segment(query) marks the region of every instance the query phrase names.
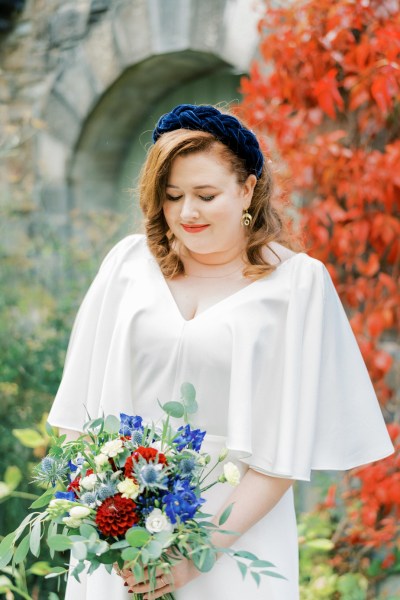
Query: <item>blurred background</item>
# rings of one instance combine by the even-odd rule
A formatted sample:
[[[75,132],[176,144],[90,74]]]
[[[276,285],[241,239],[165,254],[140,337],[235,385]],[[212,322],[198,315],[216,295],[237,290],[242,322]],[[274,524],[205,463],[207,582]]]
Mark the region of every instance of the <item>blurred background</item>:
[[[274,168],[277,185],[276,202],[283,202],[292,217],[294,234],[301,233],[307,252],[326,263],[349,316],[380,401],[397,453],[382,462],[344,474],[316,473],[311,485],[297,485],[302,600],[332,599],[357,600],[400,600],[400,473],[399,354],[400,46],[400,9],[399,0],[105,0],[0,0],[0,417],[0,540],[21,521],[33,499],[42,492],[30,483],[32,466],[47,452],[46,416],[60,381],[69,334],[79,304],[105,253],[123,236],[141,228],[135,190],[136,181],[158,117],[179,103],[229,105],[257,132]],[[17,566],[15,573],[0,564],[0,597],[54,600],[63,597],[63,583],[46,578],[51,560],[45,553]]]

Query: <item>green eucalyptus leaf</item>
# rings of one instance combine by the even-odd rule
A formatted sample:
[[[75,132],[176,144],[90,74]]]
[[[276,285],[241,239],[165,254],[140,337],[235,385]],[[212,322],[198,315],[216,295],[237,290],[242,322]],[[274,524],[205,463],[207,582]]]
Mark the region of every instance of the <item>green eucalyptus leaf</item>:
[[[4,568],[11,560],[13,556],[16,533],[12,532],[5,537],[0,544],[0,569]]]
[[[272,567],[276,566],[272,563],[268,561],[262,560],[256,559],[258,560],[254,560],[250,563],[250,567],[253,568],[264,568]]]
[[[121,426],[120,421],[116,416],[112,415],[108,415],[105,420],[104,425],[104,429],[107,433],[114,434],[118,433]]]
[[[196,396],[196,392],[194,387],[192,383],[187,382],[183,382],[180,388],[181,397],[184,405],[187,405],[195,401]]]
[[[150,562],[151,558],[146,546],[141,549],[141,559],[144,565],[146,565]]]
[[[82,524],[79,529],[80,533],[84,538],[89,539],[98,539],[99,537],[97,530],[92,526],[87,524]]]
[[[257,585],[258,586],[259,586],[261,581],[261,577],[259,573],[251,571],[251,575],[255,581]]]
[[[228,519],[230,515],[233,508],[233,503],[227,506],[227,507],[223,512],[220,517],[218,523],[220,526],[224,524]]]
[[[128,542],[125,540],[121,540],[119,541],[114,543],[109,547],[112,549],[124,549],[130,547]]]
[[[47,561],[38,561],[34,563],[33,563],[30,568],[29,567],[28,573],[35,575],[42,576],[44,576],[52,572],[52,568],[53,569]]]
[[[133,567],[133,570],[134,576],[137,582],[141,583],[144,579],[144,570],[142,565],[138,562],[136,562]]]
[[[174,401],[171,401],[166,403],[162,406],[163,410],[170,416],[174,418],[182,418],[184,414],[184,407],[182,403]]]
[[[29,551],[30,545],[30,533],[28,533],[22,540],[18,546],[17,550],[16,550],[14,558],[15,564],[19,565],[18,564],[24,561]]]
[[[121,554],[122,558],[126,561],[130,561],[135,559],[138,555],[140,552],[139,548],[129,547],[124,549],[123,550]]]
[[[54,578],[64,574],[68,572],[68,569],[66,569],[63,567],[53,567],[49,573],[45,575],[45,579]]]
[[[193,553],[192,558],[193,562],[198,570],[202,572],[206,572],[210,571],[213,567],[215,563],[216,559],[216,553],[210,548],[206,548],[199,551]]]
[[[49,547],[54,550],[59,551],[64,551],[71,548],[73,542],[70,539],[67,535],[58,534],[51,537],[49,537],[48,542]]]
[[[254,561],[254,560],[258,560],[258,557],[250,552],[246,551],[236,551],[234,554],[235,558],[236,556],[238,557]]]
[[[54,496],[54,490],[55,489],[51,488],[47,490],[38,498],[30,505],[30,509],[34,509],[41,508],[48,505],[50,501]]]
[[[106,553],[109,549],[109,545],[105,540],[101,540],[95,544],[95,554],[99,556]]]
[[[126,532],[125,537],[129,544],[134,547],[142,547],[151,537],[149,532],[145,528],[139,527],[132,527]]]
[[[41,522],[38,518],[34,523],[31,530],[30,535],[30,550],[32,554],[36,557],[38,557],[40,552],[41,527]]]
[[[243,578],[244,579],[247,573],[247,568],[246,564],[243,563],[239,561],[236,561],[236,563],[240,571]]]
[[[71,552],[74,558],[78,560],[85,560],[87,555],[87,550],[86,545],[82,542],[76,542],[74,543],[73,543],[71,548]]]
[[[287,578],[280,574],[269,570],[264,570],[260,571],[260,574],[268,576],[286,580]]]
[[[161,555],[163,551],[163,545],[157,541],[155,540],[151,540],[146,546],[146,548],[149,554],[150,559],[154,560],[158,559]]]

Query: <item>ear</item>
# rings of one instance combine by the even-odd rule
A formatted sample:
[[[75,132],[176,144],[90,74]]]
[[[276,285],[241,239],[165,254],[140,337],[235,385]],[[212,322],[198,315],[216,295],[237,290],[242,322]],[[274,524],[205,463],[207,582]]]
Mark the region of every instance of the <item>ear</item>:
[[[257,180],[256,176],[254,174],[250,174],[243,185],[242,188],[243,208],[247,210],[250,206]]]

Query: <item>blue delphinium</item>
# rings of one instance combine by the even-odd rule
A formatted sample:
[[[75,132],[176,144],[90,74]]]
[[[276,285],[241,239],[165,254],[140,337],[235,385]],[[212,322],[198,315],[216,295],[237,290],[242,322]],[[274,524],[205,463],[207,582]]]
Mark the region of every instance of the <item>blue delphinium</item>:
[[[136,431],[140,431],[142,434],[144,429],[142,423],[142,417],[138,416],[133,416],[122,413],[120,413],[120,417],[121,425],[119,433],[124,436],[130,436]]]
[[[75,495],[73,491],[68,492],[64,492],[58,491],[56,492],[55,493],[55,498],[60,499],[72,501],[74,501],[76,500]]]
[[[179,434],[174,440],[174,444],[176,444],[178,452],[179,451],[186,447],[191,448],[196,451],[200,451],[202,443],[206,434],[206,432],[199,429],[193,429],[193,431],[188,423],[186,426],[179,427],[177,431]]]
[[[165,512],[170,520],[174,525],[179,520],[180,522],[184,522],[193,517],[198,509],[205,501],[204,499],[197,497],[192,486],[188,480],[182,480],[178,479],[174,481],[172,492],[164,495],[162,499],[162,502],[165,507]]]

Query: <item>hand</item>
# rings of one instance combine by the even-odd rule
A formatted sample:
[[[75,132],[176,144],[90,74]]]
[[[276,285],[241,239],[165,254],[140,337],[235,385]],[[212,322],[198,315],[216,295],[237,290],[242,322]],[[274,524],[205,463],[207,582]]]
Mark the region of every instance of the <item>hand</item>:
[[[127,569],[117,570],[118,573],[129,587],[129,590],[137,594],[144,594],[143,600],[155,600],[184,586],[190,581],[201,574],[195,567],[191,561],[185,558],[183,558],[171,567],[170,573],[166,574],[162,571],[156,571],[156,587],[152,592],[149,580],[147,578],[147,571],[145,571],[145,580],[137,583],[131,570]]]

